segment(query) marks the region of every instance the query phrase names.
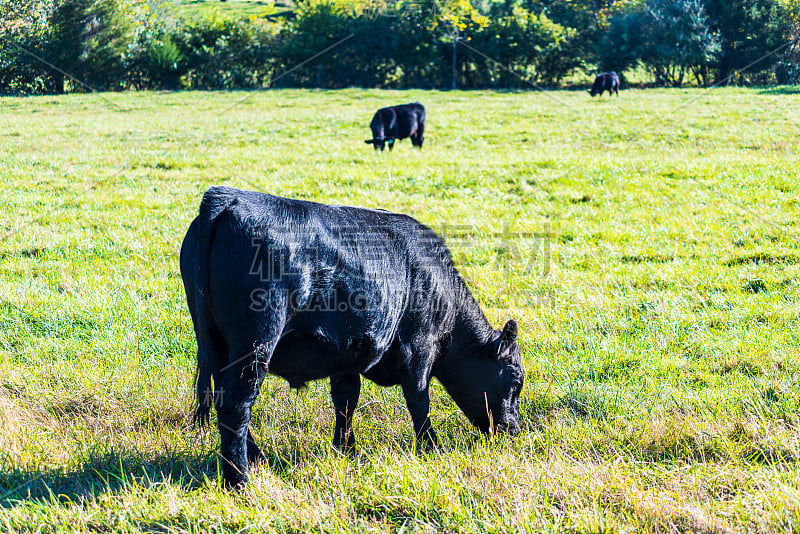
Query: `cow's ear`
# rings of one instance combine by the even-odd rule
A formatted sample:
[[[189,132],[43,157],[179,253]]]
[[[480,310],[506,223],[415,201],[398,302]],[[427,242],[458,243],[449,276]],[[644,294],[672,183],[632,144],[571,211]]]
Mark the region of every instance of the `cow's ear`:
[[[516,342],[518,331],[516,322],[513,320],[509,320],[503,328],[497,347],[497,356],[500,357],[504,352],[507,347]]]
[[[509,344],[513,343],[517,340],[518,330],[516,322],[513,319],[508,321],[504,327],[502,332],[502,336],[503,340]]]
[[[364,142],[367,144],[374,144],[374,140],[370,139],[371,140],[365,140]]]

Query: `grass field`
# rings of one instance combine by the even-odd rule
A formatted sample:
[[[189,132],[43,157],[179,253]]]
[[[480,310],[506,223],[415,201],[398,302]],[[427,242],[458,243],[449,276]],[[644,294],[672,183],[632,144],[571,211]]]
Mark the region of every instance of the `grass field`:
[[[59,532],[356,532],[800,532],[800,328],[800,161],[800,91],[785,88],[627,91],[618,99],[592,99],[584,92],[516,93],[469,92],[303,91],[114,94],[0,99],[0,531]],[[517,318],[527,376],[522,402],[525,430],[515,438],[480,439],[441,388],[433,390],[432,418],[443,446],[426,456],[413,453],[411,425],[399,390],[365,386],[354,424],[360,448],[354,457],[342,456],[329,446],[334,416],[325,381],[296,393],[278,378],[265,382],[251,426],[269,459],[240,494],[218,489],[217,432],[189,426],[195,343],[178,270],[178,248],[206,187],[222,183],[292,197],[383,208],[408,213],[445,234],[457,264],[493,325]],[[427,139],[420,153],[403,140],[392,153],[377,154],[363,142],[372,113],[382,104],[421,100],[428,109]]]
[[[197,18],[216,10],[223,14],[231,15],[237,18],[246,19],[253,17],[262,17],[267,14],[292,10],[296,7],[294,0],[227,0],[223,3],[219,0],[159,0],[153,3],[158,13],[165,11],[172,15],[182,15],[188,18]]]

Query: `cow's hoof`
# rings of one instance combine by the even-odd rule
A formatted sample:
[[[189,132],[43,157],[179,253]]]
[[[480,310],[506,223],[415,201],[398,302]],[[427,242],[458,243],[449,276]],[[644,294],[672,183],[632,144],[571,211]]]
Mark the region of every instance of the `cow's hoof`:
[[[417,442],[415,450],[417,454],[424,455],[430,454],[435,452],[438,448],[437,444],[428,442]]]
[[[222,485],[225,490],[241,490],[247,485],[248,477],[246,473],[241,470],[234,469],[233,466],[227,466],[227,468],[223,468],[223,481]]]
[[[247,454],[248,463],[252,466],[258,465],[262,463],[266,460],[266,455],[262,452],[258,446],[252,443],[248,443]]]
[[[428,453],[433,452],[438,449],[438,440],[436,435],[431,429],[416,439],[415,445],[415,449],[417,453]]]
[[[334,447],[339,451],[344,454],[353,454],[356,449],[356,441],[353,435],[351,433],[346,440],[342,438],[334,438],[333,443]]]
[[[228,491],[238,491],[242,490],[246,487],[248,480],[246,476],[239,476],[230,478],[225,477],[223,481],[223,488]]]

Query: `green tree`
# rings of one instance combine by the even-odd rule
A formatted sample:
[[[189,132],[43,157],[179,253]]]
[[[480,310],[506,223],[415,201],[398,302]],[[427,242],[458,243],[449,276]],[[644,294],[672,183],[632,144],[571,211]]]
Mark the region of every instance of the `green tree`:
[[[478,32],[489,24],[489,19],[480,13],[476,7],[471,4],[469,0],[437,0],[437,13],[434,19],[432,28],[443,42],[449,43],[452,47],[451,88],[456,90],[459,71],[464,72],[467,66],[467,62],[464,56],[458,57],[458,44],[460,40],[471,40],[471,35]]]
[[[780,57],[780,52],[788,48],[792,37],[792,19],[787,8],[787,3],[781,0],[706,0],[706,9],[711,22],[711,29],[721,36],[721,54],[715,65],[717,70],[717,83],[757,81],[759,73],[771,70]],[[748,71],[742,71],[749,66]]]
[[[52,92],[56,89],[49,68],[39,58],[47,55],[46,45],[49,31],[49,20],[53,3],[47,0],[20,2],[16,0],[0,0],[0,74],[0,94],[24,94]]]
[[[523,0],[523,4],[532,11],[545,13],[550,20],[564,27],[572,30],[573,34],[568,43],[569,54],[583,66],[598,62],[599,56],[595,53],[604,51],[598,44],[604,39],[611,18],[616,14],[627,9],[630,4],[641,4],[640,0]]]
[[[132,38],[132,21],[121,12],[119,3],[115,0],[62,0],[55,5],[50,22],[49,48],[48,59],[60,69],[52,73],[56,84],[56,92],[63,93],[65,89],[65,72],[80,82],[73,86],[73,90],[84,90],[88,87],[100,89],[112,89],[122,87],[125,73],[123,57]]]
[[[644,30],[647,37],[640,53],[641,59],[652,71],[657,85],[681,86],[687,73],[694,74],[699,84],[708,85],[708,69],[720,53],[720,39],[710,28],[704,6],[701,0],[647,0],[645,6],[646,14]]]
[[[155,68],[162,73],[161,83],[174,83],[176,77],[182,76],[184,85],[190,88],[214,89],[255,88],[267,85],[274,69],[275,35],[271,28],[261,24],[253,24],[223,15],[214,10],[202,18],[176,28],[169,38],[177,50],[172,50],[165,37],[160,37],[148,46],[148,58],[151,62],[151,71]],[[156,58],[160,66],[152,63]]]
[[[493,60],[473,54],[472,59],[478,67],[478,72],[481,76],[480,86],[501,86],[506,87],[524,84],[517,76],[522,75],[525,79],[548,84],[557,82],[581,63],[570,52],[568,45],[575,32],[551,21],[544,13],[536,14],[516,5],[508,15],[492,17],[487,27],[476,34],[474,40],[475,48],[479,49]]]
[[[629,6],[623,10],[619,10],[610,16],[596,44],[596,55],[598,67],[602,71],[616,71],[624,80],[624,72],[635,67],[640,63],[647,40],[648,34],[648,20],[647,13],[642,5],[637,6]]]

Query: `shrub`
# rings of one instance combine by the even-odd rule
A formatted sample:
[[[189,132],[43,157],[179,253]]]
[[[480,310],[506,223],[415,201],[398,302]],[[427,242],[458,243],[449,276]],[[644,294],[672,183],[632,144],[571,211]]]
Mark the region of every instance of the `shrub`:
[[[484,86],[524,86],[525,84],[517,75],[523,75],[527,79],[542,83],[557,83],[572,70],[580,65],[580,59],[571,55],[568,41],[574,36],[574,31],[552,22],[545,14],[538,15],[516,6],[508,16],[493,18],[488,26],[480,31],[475,37],[475,47],[497,61],[490,61],[483,57],[471,56],[476,64]],[[510,74],[509,69],[517,74]]]
[[[182,75],[182,83],[186,88],[207,89],[257,88],[268,85],[273,69],[273,49],[274,33],[269,25],[249,23],[224,16],[215,10],[201,19],[177,28],[169,38],[174,45],[176,52],[162,40],[148,49],[148,58],[164,62],[172,58],[181,58],[175,64]]]
[[[396,69],[392,58],[401,41],[391,18],[379,13],[369,11],[355,12],[347,4],[330,0],[308,0],[299,4],[295,19],[281,31],[277,49],[277,85],[334,88],[348,86],[383,86]],[[314,59],[322,50],[344,39],[343,43]]]
[[[0,0],[0,37],[3,41],[0,51],[0,94],[16,94],[51,93],[57,91],[52,69],[36,57],[45,58],[49,51],[47,47],[50,16],[53,8],[52,3],[46,0],[19,2],[11,0]]]
[[[183,54],[173,41],[169,35],[165,35],[163,38],[151,41],[147,50],[147,55],[151,80],[159,80],[165,89],[174,89],[178,88],[178,81],[181,75],[183,58]]]

